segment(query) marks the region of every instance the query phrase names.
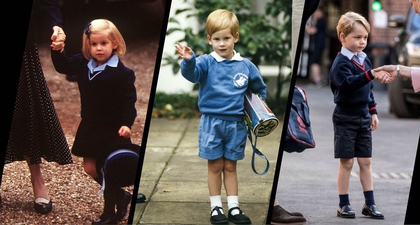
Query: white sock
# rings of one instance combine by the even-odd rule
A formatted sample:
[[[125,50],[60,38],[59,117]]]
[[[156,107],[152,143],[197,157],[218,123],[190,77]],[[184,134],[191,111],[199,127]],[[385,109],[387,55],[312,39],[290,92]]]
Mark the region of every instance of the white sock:
[[[239,207],[239,205],[238,196],[227,196],[227,202],[229,211],[230,209],[235,207]],[[231,213],[232,215],[236,215],[240,213],[241,212],[237,209],[233,209]]]
[[[215,207],[219,206],[217,207],[222,207],[222,204],[221,195],[218,195],[214,196],[210,196],[211,209],[212,211]]]

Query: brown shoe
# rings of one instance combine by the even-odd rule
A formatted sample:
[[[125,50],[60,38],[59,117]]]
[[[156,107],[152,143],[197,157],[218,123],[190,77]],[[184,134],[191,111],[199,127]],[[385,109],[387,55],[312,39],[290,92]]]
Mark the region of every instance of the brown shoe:
[[[279,207],[283,209],[281,210],[283,210],[289,214],[293,216],[298,216],[303,217],[303,214],[299,212],[292,211],[288,211],[283,208],[279,205],[273,207]]]
[[[271,218],[271,223],[272,225],[285,224],[291,225],[306,224],[307,221],[306,220],[303,216],[298,216],[292,215],[281,207],[280,205],[277,205],[273,207],[273,210]],[[299,213],[299,214],[303,215],[300,213]]]

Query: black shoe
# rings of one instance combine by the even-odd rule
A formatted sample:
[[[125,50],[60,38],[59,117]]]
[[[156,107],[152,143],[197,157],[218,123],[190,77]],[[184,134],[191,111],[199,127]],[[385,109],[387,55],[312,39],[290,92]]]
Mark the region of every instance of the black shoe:
[[[47,199],[43,198],[37,198],[34,202],[34,210],[39,213],[42,214],[47,214],[51,212],[53,207],[52,202],[51,200],[48,201]]]
[[[210,222],[213,224],[228,224],[228,220],[223,212],[223,208],[218,206],[216,206],[211,212]],[[217,212],[217,214],[213,215],[214,212]]]
[[[127,208],[129,203],[130,203],[132,196],[131,194],[125,191],[123,197],[117,200],[116,207],[117,209],[116,218],[118,221],[123,219],[125,216],[127,212]]]
[[[337,216],[343,218],[355,218],[355,214],[350,205],[346,205],[342,207],[338,207],[337,212]]]
[[[362,214],[366,216],[368,216],[374,219],[384,219],[384,215],[380,212],[377,210],[377,206],[375,205],[371,205],[369,208],[365,203],[362,210]]]
[[[229,212],[228,217],[229,221],[234,223],[237,224],[251,224],[251,220],[241,211],[239,207],[234,207],[230,209],[229,208]],[[236,209],[239,210],[239,214],[233,215],[232,216],[232,211]]]
[[[144,203],[146,200],[146,196],[144,194],[140,193],[137,194],[136,203]]]
[[[93,224],[117,224],[117,219],[115,215],[107,214],[103,213],[105,214],[102,214],[99,218],[94,220],[92,223]]]

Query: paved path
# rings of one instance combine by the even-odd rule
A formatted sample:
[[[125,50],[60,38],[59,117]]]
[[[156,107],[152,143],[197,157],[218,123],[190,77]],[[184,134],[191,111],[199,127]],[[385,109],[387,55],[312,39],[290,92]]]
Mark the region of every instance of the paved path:
[[[157,119],[152,119],[149,133],[139,191],[145,194],[148,199],[146,203],[137,204],[132,223],[151,224],[210,224],[210,205],[207,184],[207,161],[198,157],[197,140],[197,134],[199,119],[181,119],[177,120]],[[239,197],[240,207],[250,218],[254,224],[265,224],[271,192],[281,132],[281,124],[273,133],[267,136],[258,138],[257,145],[258,149],[264,153],[270,162],[270,168],[267,174],[261,175],[254,173],[251,167],[252,148],[248,139],[245,159],[238,163]],[[265,160],[255,155],[257,172],[263,171],[265,167]],[[226,215],[227,213],[226,197],[222,188],[222,198]]]

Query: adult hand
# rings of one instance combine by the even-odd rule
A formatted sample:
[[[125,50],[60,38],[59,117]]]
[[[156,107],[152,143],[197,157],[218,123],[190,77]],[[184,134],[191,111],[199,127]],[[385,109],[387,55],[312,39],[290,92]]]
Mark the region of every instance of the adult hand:
[[[382,83],[389,83],[393,81],[397,76],[396,66],[390,65],[387,65],[383,66],[373,69],[372,73],[376,80],[380,81]]]
[[[189,46],[185,45],[180,44],[182,43],[177,42],[175,46],[175,48],[177,52],[178,53],[180,58],[187,60],[191,58],[193,53],[192,49]]]
[[[61,53],[62,51],[63,53],[65,44],[66,36],[64,31],[61,27],[57,26],[55,26],[51,29],[53,29],[53,33],[51,37],[52,42],[51,45],[50,45],[53,50],[60,50]]]

